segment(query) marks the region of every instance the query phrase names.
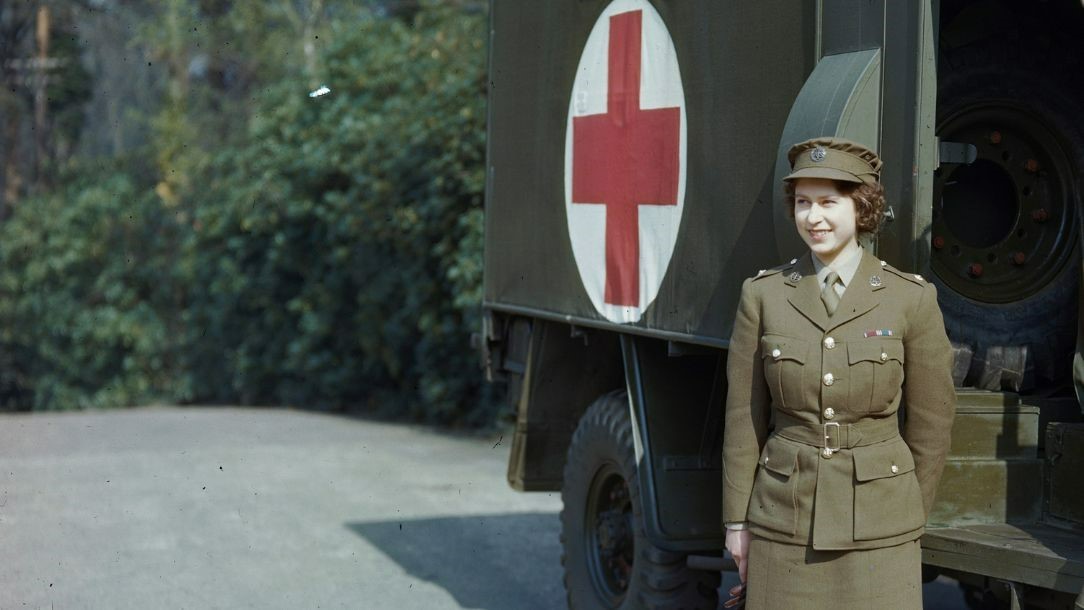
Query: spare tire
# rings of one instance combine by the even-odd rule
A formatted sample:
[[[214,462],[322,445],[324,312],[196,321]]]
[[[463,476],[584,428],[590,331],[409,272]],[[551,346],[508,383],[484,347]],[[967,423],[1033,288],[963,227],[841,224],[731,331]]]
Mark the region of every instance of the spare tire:
[[[1049,65],[1049,59],[997,45],[976,44],[966,48],[942,52],[939,77],[937,134],[941,141],[973,144],[978,156],[971,164],[945,164],[935,172],[930,279],[936,283],[948,334],[962,354],[974,357],[956,384],[994,390],[1020,391],[1068,387],[1076,336],[1080,263],[1081,170],[1084,165],[1084,134],[1078,121],[1084,110],[1079,86]]]

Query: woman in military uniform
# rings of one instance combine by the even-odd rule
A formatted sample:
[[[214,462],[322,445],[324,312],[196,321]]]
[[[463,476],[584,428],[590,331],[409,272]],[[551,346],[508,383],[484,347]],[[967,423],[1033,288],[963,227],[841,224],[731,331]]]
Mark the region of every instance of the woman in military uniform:
[[[783,266],[764,271],[744,282],[728,356],[728,390],[724,444],[724,521],[727,527],[726,545],[737,561],[748,608],[921,608],[920,551],[918,542],[931,507],[949,443],[955,397],[951,375],[952,355],[933,286],[919,276],[895,269],[858,245],[858,234],[876,232],[884,216],[884,195],[878,179],[882,161],[867,147],[839,138],[820,138],[794,145],[788,153],[793,172],[786,177],[787,204],[809,252]]]

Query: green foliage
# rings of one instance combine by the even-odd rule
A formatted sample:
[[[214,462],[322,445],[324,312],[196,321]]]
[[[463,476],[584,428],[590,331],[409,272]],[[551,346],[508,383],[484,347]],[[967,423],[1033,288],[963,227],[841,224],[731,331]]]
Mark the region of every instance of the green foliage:
[[[207,380],[205,400],[224,400],[227,391],[248,401],[322,405],[378,400],[383,405],[397,405],[412,416],[447,421],[489,417],[471,407],[490,404],[479,400],[480,376],[469,346],[469,333],[476,328],[481,276],[481,208],[484,185],[484,19],[437,8],[417,15],[412,27],[398,21],[372,20],[341,24],[330,35],[334,42],[323,59],[332,94],[312,100],[291,81],[268,90],[249,126],[248,145],[226,152],[214,165],[220,170],[196,213],[198,226],[189,253],[195,262],[194,285],[209,289],[191,295],[189,326],[194,332],[196,379]]]
[[[52,195],[24,201],[17,214],[4,225],[0,246],[0,316],[3,343],[14,357],[15,374],[4,387],[9,406],[57,409],[133,404],[169,394],[175,382],[171,365],[177,346],[166,319],[171,310],[172,262],[167,248],[177,229],[148,189],[139,189],[125,174],[100,168],[65,178],[69,187]]]
[[[357,406],[442,423],[482,424],[493,420],[495,407],[468,342],[478,325],[481,279],[485,138],[485,14],[433,3],[411,13],[408,22],[328,7],[336,17],[315,28],[324,44],[315,60],[301,57],[276,69],[277,80],[249,90],[245,101],[248,118],[206,117],[217,93],[191,83],[188,95],[167,95],[159,114],[152,160],[157,175],[146,185],[115,171],[70,180],[67,189],[21,207],[12,222],[0,227],[0,281],[9,301],[0,307],[7,342],[27,364],[19,371],[36,407],[51,408],[137,402],[156,399],[336,408]],[[217,30],[199,34],[213,40],[244,28],[243,14],[221,16]],[[332,93],[315,99],[307,96],[313,66]],[[184,41],[162,37],[165,58],[178,54]],[[266,19],[290,21],[268,4]]]

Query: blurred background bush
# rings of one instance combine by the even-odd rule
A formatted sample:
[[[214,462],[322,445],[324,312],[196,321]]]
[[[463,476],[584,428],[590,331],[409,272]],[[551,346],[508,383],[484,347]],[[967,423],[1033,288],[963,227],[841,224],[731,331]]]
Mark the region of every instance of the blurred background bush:
[[[273,405],[356,410],[446,424],[485,425],[498,415],[491,391],[483,382],[468,337],[479,325],[484,178],[487,14],[481,1],[191,0],[29,0],[0,4],[0,123],[0,400],[7,409],[67,409],[165,402]],[[311,97],[323,85],[331,92]]]

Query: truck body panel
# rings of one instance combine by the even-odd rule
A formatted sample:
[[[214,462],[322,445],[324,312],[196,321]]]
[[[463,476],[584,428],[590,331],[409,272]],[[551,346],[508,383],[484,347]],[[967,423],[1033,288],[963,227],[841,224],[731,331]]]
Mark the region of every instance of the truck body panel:
[[[867,143],[887,160],[881,176],[890,210],[877,239],[862,244],[896,267],[923,272],[935,283],[954,351],[958,404],[952,446],[923,544],[925,568],[959,578],[964,586],[1025,607],[1069,608],[1084,586],[1084,500],[1076,483],[1084,456],[1083,418],[1069,371],[1078,318],[1080,185],[1084,183],[1084,130],[1075,126],[1084,106],[1084,89],[1043,66],[1041,48],[1072,65],[1084,45],[1062,32],[1084,32],[1084,6],[1069,0],[1024,6],[1004,0],[815,0],[744,3],[712,0],[491,0],[491,21],[483,349],[491,376],[507,379],[517,420],[508,476],[511,486],[522,491],[556,490],[587,505],[568,507],[587,531],[564,532],[563,539],[585,543],[591,578],[613,601],[623,595],[633,566],[614,564],[625,539],[648,545],[649,569],[683,582],[686,567],[734,567],[718,559],[722,552],[720,460],[728,341],[743,280],[806,251],[783,204],[782,177],[790,170],[785,154],[792,143],[813,137],[841,136]],[[576,256],[568,193],[577,166],[565,157],[575,142],[575,90],[583,52],[602,15],[616,5],[656,12],[672,40],[683,92],[684,194],[675,242],[655,297],[624,324],[599,307]],[[589,489],[566,490],[568,476],[591,451],[576,445],[580,422],[591,414],[630,435],[632,502],[615,485],[617,454],[603,458],[607,498],[598,499],[591,477],[575,477]],[[628,402],[625,424],[615,425],[613,406]],[[1021,83],[999,81],[997,63]],[[643,591],[659,608],[666,591]],[[606,172],[607,159],[594,157],[595,171]],[[672,607],[699,606],[684,597]],[[961,141],[938,141],[943,130]]]

